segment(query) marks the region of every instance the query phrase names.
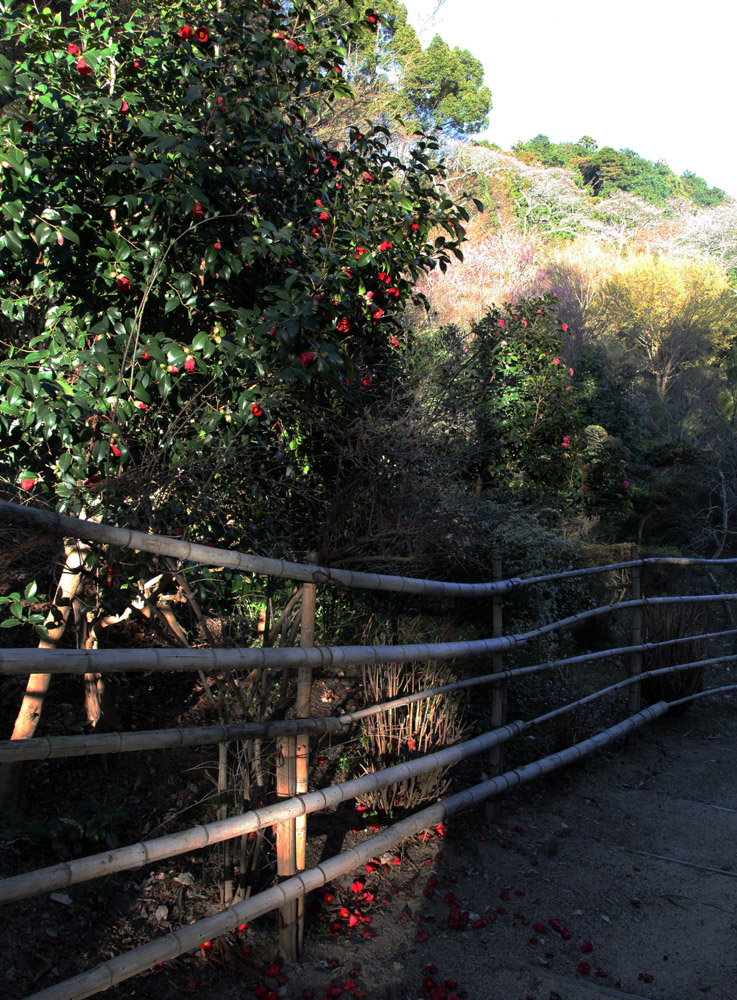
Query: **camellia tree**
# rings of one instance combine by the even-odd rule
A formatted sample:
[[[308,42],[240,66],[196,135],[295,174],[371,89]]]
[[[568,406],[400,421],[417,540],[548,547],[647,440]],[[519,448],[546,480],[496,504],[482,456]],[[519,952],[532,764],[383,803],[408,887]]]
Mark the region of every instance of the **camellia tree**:
[[[490,308],[482,319],[471,325],[471,339],[461,348],[463,356],[454,393],[462,399],[456,414],[456,431],[466,435],[467,468],[476,468],[478,493],[489,487],[530,502],[560,503],[570,511],[607,509],[611,513],[621,513],[629,506],[630,484],[624,476],[621,456],[603,427],[589,426],[578,402],[576,373],[563,356],[562,338],[568,328],[558,317],[559,302],[553,293]]]
[[[197,496],[215,512],[229,508],[232,536],[259,517],[275,480],[300,474],[292,455],[304,462],[309,427],[290,425],[290,414],[313,393],[332,396],[339,416],[345,384],[397,350],[398,317],[418,275],[460,253],[458,230],[467,212],[437,193],[442,173],[432,141],[422,135],[406,161],[389,154],[385,130],[352,128],[339,144],[325,146],[304,125],[318,106],[349,92],[342,73],[346,48],[357,33],[380,25],[379,15],[321,11],[307,0],[162,5],[111,7],[100,0],[75,0],[61,10],[16,4],[0,5],[0,220],[0,326],[2,331],[0,424],[5,442],[0,470],[7,491],[19,490],[69,511],[104,511],[111,521],[127,510],[156,530],[185,531]],[[206,519],[200,502],[200,529],[216,541],[227,541],[226,517]]]
[[[73,513],[216,544],[295,556],[313,547],[321,527],[315,514],[337,488],[325,464],[319,477],[311,471],[311,400],[343,424],[361,392],[379,392],[371,374],[380,362],[389,367],[401,346],[399,316],[418,275],[458,254],[465,209],[439,194],[444,172],[433,141],[423,136],[402,160],[391,154],[384,128],[350,129],[338,143],[323,144],[306,125],[328,103],[349,94],[342,67],[353,36],[382,22],[347,5],[333,11],[319,11],[310,0],[209,0],[197,6],[75,0],[55,8],[0,1],[0,432],[3,438],[0,481],[8,498],[27,498]],[[133,599],[148,600],[142,584],[153,575],[144,558],[133,553],[104,558],[93,552],[86,559],[96,578],[85,627],[93,644],[105,614],[126,611]],[[202,570],[191,580],[195,597],[224,609],[249,586],[241,576]],[[17,727],[15,736],[30,736],[39,714],[34,701]]]

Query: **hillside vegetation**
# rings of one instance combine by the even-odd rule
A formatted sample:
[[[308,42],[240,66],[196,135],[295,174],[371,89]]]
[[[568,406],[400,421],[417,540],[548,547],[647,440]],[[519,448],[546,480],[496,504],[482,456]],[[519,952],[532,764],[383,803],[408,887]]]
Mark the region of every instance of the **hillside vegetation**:
[[[0,363],[3,496],[215,545],[339,565],[460,579],[487,578],[494,553],[503,552],[508,573],[571,563],[585,544],[640,543],[711,555],[734,552],[737,475],[734,435],[737,410],[737,209],[721,191],[626,151],[599,150],[592,139],[557,146],[540,136],[509,153],[465,138],[485,124],[492,100],[477,59],[436,39],[424,51],[396,1],[209,3],[188,20],[158,3],[145,11],[121,3],[110,29],[108,4],[94,1],[43,8],[8,5],[0,39]],[[91,558],[84,581],[88,610],[79,624],[78,643],[103,644],[110,613],[144,615],[153,566],[128,553],[117,559]],[[258,580],[179,566],[161,579],[162,592],[186,571],[198,615],[272,614],[274,597]],[[41,626],[34,583],[27,580],[6,623]],[[54,593],[54,571],[47,567],[38,590]]]

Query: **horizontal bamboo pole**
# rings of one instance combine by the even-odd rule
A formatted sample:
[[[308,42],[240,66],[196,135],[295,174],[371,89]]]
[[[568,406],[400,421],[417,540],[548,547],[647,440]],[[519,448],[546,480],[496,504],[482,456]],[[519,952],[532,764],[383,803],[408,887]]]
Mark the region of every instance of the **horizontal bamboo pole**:
[[[695,668],[718,665],[730,661],[737,660],[737,654],[733,654],[709,659],[686,662],[652,670],[629,676],[620,681],[615,683],[542,715],[528,722],[528,726],[542,724],[570,711],[619,690],[639,683],[645,679],[666,675]],[[668,702],[670,708],[681,702]]]
[[[36,737],[31,740],[15,740],[0,741],[0,761],[42,760],[163,749],[212,744],[240,740],[264,739],[308,733],[316,735],[323,733],[339,731],[343,725],[338,717],[300,719],[155,730],[147,730],[61,737]]]
[[[202,565],[223,566],[239,571],[320,584],[336,584],[351,588],[442,596],[477,597],[510,590],[518,585],[516,580],[471,584],[448,582],[337,569],[245,554],[231,550],[215,548],[168,537],[86,521],[49,511],[42,511],[26,506],[0,501],[0,521],[71,537],[168,556]]]
[[[204,565],[223,566],[244,572],[323,584],[335,584],[351,588],[442,596],[474,597],[490,596],[533,584],[570,579],[629,568],[635,565],[729,565],[737,563],[737,559],[701,559],[681,557],[654,557],[525,578],[514,578],[493,582],[467,584],[362,572],[291,562],[196,544],[164,536],[80,520],[76,518],[0,500],[0,521],[71,537],[168,556]]]
[[[722,631],[640,644],[636,646],[623,646],[504,671],[496,674],[485,674],[418,692],[336,717],[323,717],[311,719],[280,720],[260,723],[114,733],[61,737],[37,737],[29,741],[0,741],[0,762],[75,757],[172,748],[260,738],[265,739],[305,732],[312,734],[337,731],[371,716],[397,710],[419,701],[478,686],[495,685],[549,669],[592,662],[637,651],[646,652],[691,641],[721,638],[737,634],[737,628]]]
[[[479,655],[500,649],[507,650],[522,645],[525,639],[516,636],[449,643],[367,646],[261,647],[230,649],[181,648],[76,650],[0,649],[0,676],[9,676],[41,671],[56,674],[112,673],[166,671],[205,671],[266,669],[279,667],[296,669],[307,666],[315,668],[338,669],[351,665],[374,663],[405,662],[413,660],[441,660]]]
[[[593,567],[589,567],[530,577],[521,578],[515,582],[516,586],[523,586],[540,583],[561,581],[631,568],[637,566],[652,566],[669,565],[680,566],[703,565],[733,565],[737,563],[737,558],[714,559],[685,557],[648,557]]]
[[[737,684],[732,684],[704,690],[670,702],[668,703],[670,708],[678,707],[707,696],[730,692],[737,690]]]
[[[666,702],[659,702],[601,733],[570,748],[494,778],[449,797],[392,826],[385,831],[334,857],[236,905],[110,960],[91,970],[29,996],[25,1000],[83,1000],[154,966],[196,949],[206,940],[212,940],[233,930],[240,925],[281,907],[289,901],[300,897],[353,870],[419,832],[442,822],[455,813],[470,809],[512,788],[575,762],[604,747],[665,713],[668,709]]]
[[[629,677],[526,722],[518,721],[466,742],[436,753],[315,792],[291,798],[275,805],[145,842],[17,876],[0,881],[0,902],[9,902],[157,861],[203,847],[283,821],[335,806],[339,803],[430,771],[449,767],[463,759],[500,744],[534,726],[542,724],[645,678],[665,675],[703,665],[707,666],[737,659],[734,655],[674,665],[646,672],[638,677]]]
[[[419,701],[457,691],[481,686],[502,684],[518,678],[550,669],[579,664],[584,664],[616,656],[626,655],[634,651],[647,652],[660,648],[697,640],[720,638],[737,634],[737,628],[723,631],[660,641],[655,643],[647,642],[634,647],[630,645],[608,649],[603,651],[591,652],[561,659],[495,673],[481,675],[403,696],[388,702],[379,703],[338,717],[342,725],[347,725],[377,714],[396,710]]]
[[[0,880],[0,902],[10,902],[148,864],[218,843],[271,825],[332,807],[356,797],[434,770],[447,768],[466,758],[505,742],[524,731],[525,723],[517,721],[468,741],[432,754],[320,790],[284,799],[273,805],[147,841]]]
[[[157,670],[178,671],[251,669],[281,666],[295,668],[308,666],[334,669],[359,664],[454,659],[510,650],[558,630],[577,625],[602,615],[641,606],[717,603],[737,599],[737,594],[677,596],[632,600],[585,611],[516,635],[460,642],[373,646],[325,646],[286,648],[251,648],[229,649],[167,648],[120,650],[48,650],[35,648],[0,650],[0,677],[38,672],[62,674],[148,672]]]

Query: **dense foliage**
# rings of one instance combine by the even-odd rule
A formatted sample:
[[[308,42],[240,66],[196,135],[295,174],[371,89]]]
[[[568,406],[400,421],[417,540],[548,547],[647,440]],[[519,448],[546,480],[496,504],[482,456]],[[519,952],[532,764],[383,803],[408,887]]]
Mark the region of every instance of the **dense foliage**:
[[[162,5],[112,13],[103,0],[76,0],[63,13],[14,3],[3,8],[0,89],[8,106],[25,109],[20,122],[8,115],[0,120],[2,167],[0,178],[0,321],[2,333],[0,426],[6,443],[0,469],[4,482],[72,510],[97,508],[103,496],[110,520],[135,509],[154,529],[184,532],[193,518],[212,540],[268,531],[266,500],[307,470],[310,398],[329,400],[337,421],[350,403],[348,384],[370,388],[372,365],[398,352],[399,316],[419,274],[457,253],[466,211],[437,192],[443,174],[430,139],[423,136],[402,161],[391,153],[384,128],[352,129],[339,144],[325,145],[305,126],[317,107],[349,93],[342,68],[351,41],[380,22],[348,3],[336,11],[316,11],[308,1],[211,3],[189,18]]]
[[[400,115],[407,128],[439,129],[446,136],[459,138],[481,131],[488,126],[488,116],[491,106],[491,92],[483,83],[483,66],[467,49],[451,48],[437,34],[424,51],[412,26],[408,23],[406,6],[395,0],[359,0],[365,17],[385,15],[385,24],[373,35],[366,31],[358,37],[349,52],[350,79],[359,88],[369,88],[370,98],[367,114],[372,118],[381,117],[385,125],[391,125],[394,116]]]
[[[517,155],[524,159],[535,159],[545,166],[572,167],[579,171],[583,181],[597,197],[606,197],[616,190],[630,192],[658,205],[664,204],[668,199],[678,197],[685,198],[699,206],[711,206],[724,202],[726,195],[720,188],[709,188],[704,179],[687,170],[679,178],[664,161],[651,162],[630,149],[616,150],[610,147],[598,148],[596,142],[588,135],[576,142],[553,143],[546,135],[539,134],[531,140],[517,143],[514,148]]]

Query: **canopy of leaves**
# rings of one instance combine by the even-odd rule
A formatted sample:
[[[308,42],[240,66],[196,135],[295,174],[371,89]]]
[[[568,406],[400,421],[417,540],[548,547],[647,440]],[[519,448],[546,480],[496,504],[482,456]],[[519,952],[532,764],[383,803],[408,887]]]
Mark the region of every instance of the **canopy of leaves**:
[[[481,131],[488,126],[488,114],[491,107],[491,92],[483,83],[483,66],[469,51],[449,47],[438,35],[424,51],[413,28],[407,21],[407,8],[396,0],[359,0],[364,13],[377,12],[383,20],[374,34],[366,30],[352,49],[349,61],[353,79],[362,86],[375,89],[373,113],[382,115],[388,124],[393,116],[400,115],[409,126],[428,130],[438,129],[448,136],[461,137]]]
[[[517,143],[514,148],[515,154],[527,162],[535,160],[548,167],[559,166],[576,168],[584,181],[597,197],[605,197],[615,190],[622,190],[639,196],[660,206],[672,197],[686,198],[700,206],[720,204],[727,197],[720,188],[709,188],[705,180],[688,171],[678,178],[664,161],[651,162],[630,149],[617,151],[610,147],[597,148],[597,143],[589,136],[584,136],[576,143],[554,143],[545,135],[539,134],[530,141]]]
[[[656,381],[661,396],[665,395],[675,375],[692,365],[714,362],[729,349],[737,333],[737,303],[724,271],[713,264],[696,261],[680,261],[647,254],[635,255],[621,264],[618,270],[604,282],[592,311],[592,317],[601,331],[614,336],[629,348]]]
[[[355,403],[355,389],[378,362],[391,365],[397,354],[398,317],[418,275],[460,252],[456,228],[468,215],[437,191],[444,174],[432,143],[422,136],[403,161],[390,154],[386,129],[351,130],[339,145],[324,145],[304,126],[317,104],[350,94],[342,73],[347,48],[363,27],[362,17],[315,12],[313,3],[251,0],[201,5],[191,24],[164,4],[113,13],[103,0],[75,0],[61,13],[18,4],[1,7],[0,95],[26,113],[20,122],[0,117],[0,277],[2,481],[72,510],[106,505],[110,519],[135,510],[159,531],[196,519],[202,533],[216,539],[269,534],[269,506],[309,470],[309,399],[329,399],[336,421]]]

